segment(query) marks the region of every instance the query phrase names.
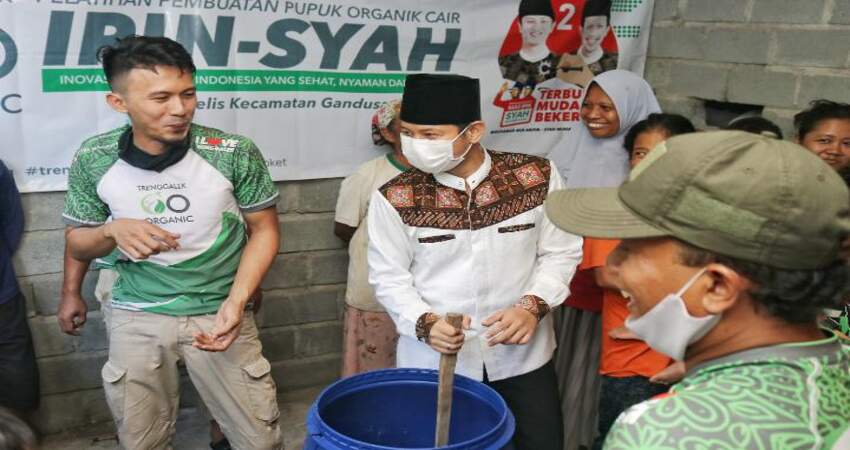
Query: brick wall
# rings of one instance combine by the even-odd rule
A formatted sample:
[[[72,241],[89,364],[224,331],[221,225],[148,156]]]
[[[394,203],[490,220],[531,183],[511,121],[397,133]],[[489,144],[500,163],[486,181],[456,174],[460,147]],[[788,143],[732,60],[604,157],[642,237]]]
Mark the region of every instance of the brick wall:
[[[342,242],[333,235],[333,215],[340,179],[278,183],[281,196],[278,206],[282,241],[279,255],[264,283],[264,303],[257,318],[267,358],[272,362],[273,373],[281,390],[326,384],[338,376],[340,364],[341,330],[340,318],[347,272],[347,252]],[[28,309],[41,375],[42,405],[36,418],[41,432],[50,433],[97,424],[108,426],[111,420],[101,387],[100,370],[106,359],[106,333],[93,293],[97,277],[96,270],[89,273],[84,284],[83,294],[90,307],[88,321],[80,338],[62,334],[55,318],[62,280],[63,226],[60,216],[65,193],[40,193],[23,195],[27,226],[22,245],[14,260],[22,289],[28,301]],[[197,395],[184,377],[184,405],[197,403]]]
[[[703,99],[765,106],[764,116],[776,122],[788,137],[793,137],[792,116],[806,106],[812,99],[823,98],[846,101],[850,100],[850,6],[850,0],[655,0],[654,24],[651,33],[646,77],[655,89],[664,111],[681,113],[693,119],[698,127],[705,126]]]

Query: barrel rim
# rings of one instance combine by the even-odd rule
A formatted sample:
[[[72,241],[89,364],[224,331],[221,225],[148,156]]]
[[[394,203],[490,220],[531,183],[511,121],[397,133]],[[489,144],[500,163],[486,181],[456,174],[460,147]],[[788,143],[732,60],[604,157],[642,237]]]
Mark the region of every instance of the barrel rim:
[[[345,394],[350,394],[354,388],[363,387],[374,384],[376,380],[391,381],[417,381],[438,384],[439,371],[430,369],[408,368],[393,368],[377,370],[355,375],[339,380],[328,386],[321,392],[309,410],[307,424],[309,436],[320,437],[343,448],[359,448],[354,445],[376,450],[398,450],[398,447],[392,447],[361,441],[342,434],[325,423],[320,413],[320,408]],[[503,398],[491,387],[465,376],[455,374],[455,388],[463,389],[493,404],[497,409],[501,407],[502,413],[498,421],[491,430],[475,438],[439,448],[447,450],[472,450],[483,449],[496,444],[507,445],[515,430],[515,419]],[[427,450],[435,447],[420,447],[412,450]],[[311,425],[318,430],[310,431]]]

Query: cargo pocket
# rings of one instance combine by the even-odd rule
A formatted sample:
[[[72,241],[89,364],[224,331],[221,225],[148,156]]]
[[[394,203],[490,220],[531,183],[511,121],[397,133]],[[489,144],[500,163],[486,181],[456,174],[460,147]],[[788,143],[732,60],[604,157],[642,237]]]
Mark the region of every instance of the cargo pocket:
[[[260,357],[259,359],[243,367],[245,383],[252,412],[256,418],[265,422],[270,423],[276,422],[279,416],[279,412],[276,395],[276,389],[275,384],[270,372],[271,368],[270,363],[264,357]]]
[[[117,424],[119,424],[123,421],[124,415],[126,391],[126,374],[127,370],[116,365],[108,360],[101,370],[105,394],[108,405]]]

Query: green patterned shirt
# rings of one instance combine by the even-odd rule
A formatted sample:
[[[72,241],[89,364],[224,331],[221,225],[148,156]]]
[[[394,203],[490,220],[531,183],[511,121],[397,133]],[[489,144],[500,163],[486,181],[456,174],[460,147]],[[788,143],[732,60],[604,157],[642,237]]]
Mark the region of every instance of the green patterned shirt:
[[[777,345],[744,351],[704,363],[689,371],[688,375],[667,394],[634,406],[620,416],[605,441],[605,450],[733,450],[850,449],[850,347],[834,336],[824,340],[806,343]]]
[[[193,124],[190,133],[190,148],[181,160],[159,172],[136,167],[121,158],[119,140],[129,127],[122,127],[86,140],[76,154],[71,166],[63,216],[68,225],[76,227],[101,225],[109,219],[134,219],[145,220],[179,236],[180,249],[153,255],[144,260],[134,260],[122,251],[117,258],[104,258],[101,265],[112,266],[119,276],[113,288],[112,307],[180,316],[214,313],[228,296],[247,237],[242,214],[270,207],[277,202],[278,192],[272,181],[261,153],[250,139]]]

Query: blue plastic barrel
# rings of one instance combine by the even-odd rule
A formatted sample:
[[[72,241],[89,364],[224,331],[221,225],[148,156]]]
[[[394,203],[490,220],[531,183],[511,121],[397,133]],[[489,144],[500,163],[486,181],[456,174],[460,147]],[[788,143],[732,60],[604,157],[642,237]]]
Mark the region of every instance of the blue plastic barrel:
[[[438,371],[419,369],[386,369],[357,375],[343,379],[329,386],[321,393],[308,412],[304,450],[347,450],[434,449],[438,378]],[[515,428],[514,418],[503,399],[493,390],[484,384],[456,374],[450,428],[449,445],[441,448],[455,450],[496,450],[513,448],[510,442]]]

